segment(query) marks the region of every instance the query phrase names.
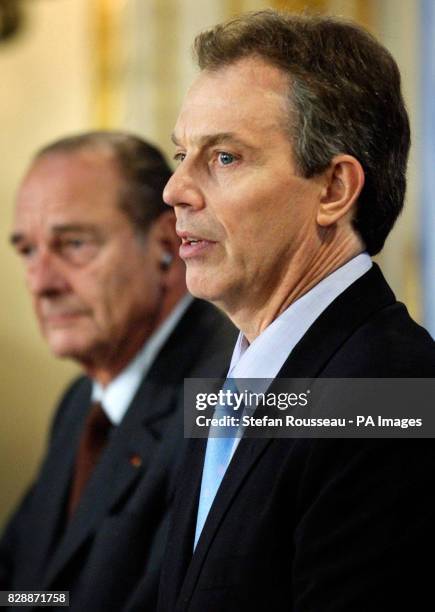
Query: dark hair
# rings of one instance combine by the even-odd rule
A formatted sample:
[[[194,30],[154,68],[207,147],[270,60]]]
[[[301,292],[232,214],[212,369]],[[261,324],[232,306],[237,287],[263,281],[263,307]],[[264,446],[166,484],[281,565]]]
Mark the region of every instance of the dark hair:
[[[359,26],[336,18],[314,16],[298,16],[272,10],[244,14],[202,33],[195,39],[194,50],[200,69],[217,70],[247,56],[258,56],[287,73],[289,77],[289,125],[292,143],[298,168],[302,175],[308,178],[326,170],[335,154],[350,154],[360,161],[365,173],[365,183],[357,204],[354,226],[361,236],[370,254],[375,254],[382,249],[384,242],[403,206],[406,184],[406,168],[410,142],[409,122],[400,87],[400,72],[390,53],[367,32]]]
[[[118,131],[92,131],[60,139],[44,147],[36,154],[35,159],[51,154],[60,153],[73,153],[84,149],[105,151],[113,156],[121,172],[123,183],[120,187],[120,206],[140,234],[146,233],[153,221],[168,209],[161,198],[164,187],[171,175],[171,170],[162,153],[155,147],[136,136]]]

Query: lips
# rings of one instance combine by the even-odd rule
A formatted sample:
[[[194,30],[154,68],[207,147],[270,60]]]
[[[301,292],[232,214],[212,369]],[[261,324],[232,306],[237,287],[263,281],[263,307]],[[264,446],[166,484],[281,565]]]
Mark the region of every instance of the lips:
[[[43,315],[44,324],[51,326],[61,326],[68,325],[74,322],[81,317],[86,316],[87,312],[83,311],[65,311],[45,313]]]
[[[182,242],[179,251],[180,257],[185,260],[200,256],[204,256],[216,243],[216,242],[204,237],[191,233],[192,232],[177,229],[177,235],[181,238]]]

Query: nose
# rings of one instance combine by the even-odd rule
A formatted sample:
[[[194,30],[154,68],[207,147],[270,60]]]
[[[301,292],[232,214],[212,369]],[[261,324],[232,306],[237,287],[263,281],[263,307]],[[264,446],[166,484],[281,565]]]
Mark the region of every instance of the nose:
[[[204,205],[204,196],[200,187],[198,179],[185,159],[176,169],[166,185],[163,192],[163,199],[165,203],[173,207],[191,207],[195,209],[201,209]]]
[[[26,273],[27,281],[27,285],[32,295],[36,297],[52,297],[63,293],[68,290],[69,285],[60,263],[53,254],[46,251],[37,253],[27,264]]]

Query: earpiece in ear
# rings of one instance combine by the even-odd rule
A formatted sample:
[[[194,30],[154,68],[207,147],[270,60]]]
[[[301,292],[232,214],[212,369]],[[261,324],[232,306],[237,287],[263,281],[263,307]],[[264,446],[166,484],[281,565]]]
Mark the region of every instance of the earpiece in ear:
[[[168,252],[164,252],[162,256],[160,262],[160,267],[162,271],[168,270],[173,260],[173,256]]]

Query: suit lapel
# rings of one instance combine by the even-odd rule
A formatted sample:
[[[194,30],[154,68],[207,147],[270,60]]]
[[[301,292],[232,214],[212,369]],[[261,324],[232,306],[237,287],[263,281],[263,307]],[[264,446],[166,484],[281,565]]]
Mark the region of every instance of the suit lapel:
[[[385,280],[378,266],[374,263],[372,268],[349,287],[333,301],[313,324],[295,347],[279,373],[277,378],[310,378],[319,376],[324,368],[344,342],[376,312],[395,302],[395,297]]]
[[[56,545],[64,523],[65,504],[68,494],[72,467],[74,463],[76,448],[83,422],[86,417],[90,399],[90,381],[81,379],[78,384],[78,388],[72,398],[65,400],[65,405],[60,407],[59,411],[62,412],[62,428],[55,432],[48,456],[42,468],[42,476],[35,490],[33,504],[37,515],[45,518],[39,522],[39,527],[32,532],[32,550],[28,553],[35,559],[33,566],[38,573],[35,577],[34,583],[40,583],[49,559]]]
[[[75,514],[67,525],[63,536],[51,559],[45,576],[45,584],[48,588],[87,539],[93,535],[106,515],[125,499],[144,475],[152,462],[158,442],[164,434],[168,419],[176,406],[176,394],[185,375],[190,372],[192,361],[196,361],[198,350],[198,335],[208,341],[207,334],[216,327],[216,323],[221,317],[213,306],[199,300],[194,300],[159,353],[141,384],[120,426],[115,429],[107,447],[93,473]],[[71,450],[65,441],[70,456],[62,477],[58,476],[58,483],[63,486],[62,509],[69,485],[76,448]],[[79,437],[83,424],[83,420],[75,424]],[[214,342],[219,349],[219,341]],[[85,404],[89,406],[89,396]],[[191,333],[196,328],[196,334]]]
[[[374,265],[369,272],[359,279],[338,297],[319,317],[295,347],[276,378],[314,378],[320,375],[325,366],[345,340],[374,313],[395,301],[394,295],[386,283],[378,267]],[[185,602],[189,600],[194,589],[209,548],[218,529],[233,500],[261,456],[273,443],[273,439],[258,439],[249,438],[241,440],[219,488],[189,567],[184,556],[181,566],[188,569],[183,583],[179,580],[178,585],[183,584],[177,602]],[[188,498],[195,500],[195,504],[190,503],[177,513],[177,528],[175,532],[188,534],[189,541],[182,541],[184,554],[193,548],[192,542],[196,517],[199,491],[198,476],[201,477],[205,450],[205,442],[201,447],[195,446],[190,458],[190,465],[187,474],[194,474],[191,485],[187,480],[184,491]],[[275,386],[273,382],[269,390],[273,392]],[[189,491],[196,491],[195,495],[189,495]],[[288,439],[289,446],[295,441]],[[180,605],[179,610],[185,609]],[[174,555],[178,556],[174,549]]]
[[[167,603],[165,609],[175,610],[175,595],[180,589],[192,558],[193,546],[193,538],[196,522],[196,516],[202,472],[202,459],[205,449],[206,439],[193,439],[188,442],[185,454],[181,463],[182,469],[179,474],[179,480],[177,484],[177,494],[172,511],[173,520],[171,524],[165,556],[168,560],[177,559],[177,564],[170,563],[170,574],[166,579],[175,587],[170,591],[163,593],[164,597],[174,595],[173,599]]]
[[[193,536],[195,529],[198,505],[200,480],[202,473],[202,467],[205,450],[205,440],[201,440],[201,449],[197,449],[196,453],[200,466],[198,483],[198,468],[192,465],[192,470],[195,474],[196,494],[190,497],[189,506],[190,517],[185,532],[188,536],[182,541],[183,546],[184,558],[180,568],[188,569],[178,601],[188,601],[194,589],[212,541],[224,517],[245,480],[272,441],[271,439],[251,439],[241,440],[231,461],[211,508],[193,556]],[[181,532],[183,525],[177,518],[177,531]],[[190,566],[188,567],[188,560],[192,560]],[[182,605],[180,610],[184,609]]]
[[[145,380],[141,385],[121,425],[112,432],[112,436],[86,488],[76,512],[66,527],[64,534],[50,562],[46,576],[45,583],[48,587],[86,540],[94,534],[103,520],[117,504],[121,503],[144,475],[152,462],[156,444],[161,436],[167,416],[174,410],[174,388],[170,386],[164,387]]]

